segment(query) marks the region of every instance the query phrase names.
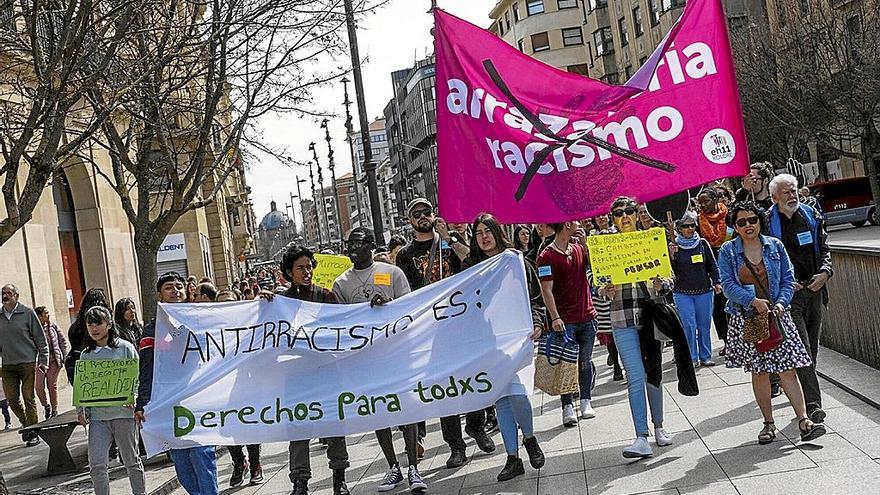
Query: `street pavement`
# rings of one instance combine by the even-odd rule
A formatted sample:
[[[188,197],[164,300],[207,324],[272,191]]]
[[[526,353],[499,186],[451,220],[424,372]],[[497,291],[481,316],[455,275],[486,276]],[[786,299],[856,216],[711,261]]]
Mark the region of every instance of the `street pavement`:
[[[624,382],[611,382],[611,369],[605,365],[605,348],[597,348],[594,359],[600,374],[594,394],[595,419],[580,421],[576,428],[562,428],[559,399],[537,392],[533,397],[536,433],[547,456],[546,466],[538,472],[526,466],[526,475],[503,484],[494,481],[505,460],[500,434],[493,435],[498,448],[494,454],[483,454],[469,440],[470,463],[457,471],[444,468],[449,449],[442,441],[437,421],[430,422],[426,456],[420,467],[431,493],[448,495],[531,494],[665,494],[876,494],[880,489],[880,411],[823,379],[828,434],[812,444],[800,444],[793,415],[784,396],[773,400],[781,433],[772,445],[758,446],[755,439],[762,425],[747,375],[740,370],[724,368],[722,357],[717,367],[697,369],[701,392],[696,398],[678,395],[670,353],[666,353],[665,426],[675,442],[671,447],[655,448],[655,458],[634,462],[621,457],[622,449],[632,441],[633,432]],[[23,448],[13,433],[0,434],[0,464],[15,493],[88,493],[88,475],[43,478],[47,447]],[[286,443],[264,445],[263,462],[266,483],[257,487],[228,488],[231,464],[228,454],[219,459],[221,493],[247,495],[289,494]],[[347,473],[353,494],[373,494],[387,467],[372,433],[348,438],[352,466]],[[323,447],[313,441],[311,494],[329,495],[331,477]],[[172,466],[159,460],[148,467],[148,488],[154,493],[174,477]],[[124,469],[114,463],[112,493],[129,493]],[[84,463],[84,432],[79,427],[74,437],[74,455]],[[402,438],[396,433],[395,443],[403,459]],[[393,493],[409,493],[405,486]],[[184,494],[179,487],[173,494]]]

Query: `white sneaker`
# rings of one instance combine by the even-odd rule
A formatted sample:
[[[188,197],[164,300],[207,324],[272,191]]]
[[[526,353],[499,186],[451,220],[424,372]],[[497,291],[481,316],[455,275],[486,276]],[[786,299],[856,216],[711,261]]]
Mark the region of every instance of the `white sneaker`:
[[[580,400],[580,419],[591,419],[596,417],[596,414],[590,403],[590,400]]]
[[[563,425],[567,427],[575,426],[578,421],[577,417],[575,413],[573,405],[570,404],[563,407]]]
[[[653,456],[653,451],[646,437],[639,436],[630,447],[625,448],[623,452],[623,457],[628,458],[644,458]]]
[[[663,428],[655,428],[654,434],[655,438],[655,442],[658,447],[663,447],[671,445],[673,442],[672,440]]]

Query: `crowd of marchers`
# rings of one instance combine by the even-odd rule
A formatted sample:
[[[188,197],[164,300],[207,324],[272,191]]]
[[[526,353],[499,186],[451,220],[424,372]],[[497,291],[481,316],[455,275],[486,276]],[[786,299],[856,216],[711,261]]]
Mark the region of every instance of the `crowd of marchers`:
[[[675,363],[678,368],[723,365],[749,372],[763,421],[755,436],[761,445],[774,441],[777,430],[770,398],[784,392],[793,408],[802,441],[813,441],[825,433],[822,397],[816,373],[817,350],[828,296],[825,284],[833,274],[824,218],[814,199],[803,194],[795,177],[784,174],[773,177],[767,165],[755,164],[737,192],[719,182],[702,187],[683,215],[671,223],[655,220],[647,205],[628,197],[615,198],[604,215],[565,223],[504,226],[489,213],[479,214],[471,224],[447,225],[427,199],[417,198],[405,208],[414,235],[409,241],[394,236],[386,249],[379,250],[372,230],[355,227],[345,239],[345,253],[354,264],[326,288],[312,283],[317,261],[312,250],[301,246],[287,248],[278,266],[265,269],[220,291],[207,279],[198,281],[170,271],[159,276],[155,292],[160,303],[203,303],[284,297],[326,304],[368,303],[377,307],[513,249],[522,253],[534,325],[530,338],[537,342],[560,333],[577,345],[578,390],[561,396],[561,428],[602,417],[602,410],[591,402],[596,373],[593,355],[595,344],[606,345],[614,382],[625,382],[632,422],[634,442],[622,451],[623,458],[649,458],[676,441],[664,428],[662,374],[659,365],[664,347],[677,348]],[[89,465],[95,493],[109,494],[108,461],[118,456],[127,470],[133,495],[146,494],[139,425],[151,418],[144,412],[151,399],[155,329],[155,320],[141,326],[133,299],[126,298],[112,304],[100,288],[89,288],[67,333],[60,330],[45,308],[22,305],[17,287],[3,285],[0,321],[0,374],[3,384],[0,401],[7,430],[11,427],[10,409],[24,428],[58,414],[57,381],[63,369],[71,383],[77,360],[138,358],[141,369],[133,407],[79,407],[78,420],[88,427]],[[472,440],[483,453],[497,450],[493,437],[498,431],[507,457],[496,478],[501,482],[526,474],[521,449],[532,469],[544,467],[545,458],[535,431],[529,389],[515,380],[492,407],[439,418],[443,440],[449,448],[445,467],[452,470],[468,463],[467,442]],[[629,284],[596,283],[591,271],[587,237],[639,231],[657,227],[665,228],[673,276]],[[218,480],[215,446],[170,450],[180,484],[190,494],[216,494],[221,484],[263,483],[259,444],[229,448],[234,467],[230,480]],[[415,494],[429,490],[418,468],[425,454],[426,423],[422,422],[374,432],[389,470],[375,489],[383,493],[406,483]],[[293,495],[307,495],[311,476],[309,439],[289,444],[289,475]],[[345,437],[314,439],[326,445],[334,495],[348,494],[346,471],[350,464]],[[659,301],[674,305],[683,333],[672,337],[646,330],[646,309]],[[392,440],[396,430],[404,436],[404,455],[399,457]],[[40,442],[35,435],[22,434],[27,446]],[[713,343],[712,325],[720,342]]]

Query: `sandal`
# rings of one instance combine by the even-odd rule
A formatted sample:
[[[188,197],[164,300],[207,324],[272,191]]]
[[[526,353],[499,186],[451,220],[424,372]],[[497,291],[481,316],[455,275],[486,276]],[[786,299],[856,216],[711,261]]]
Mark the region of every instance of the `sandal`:
[[[826,429],[824,425],[814,423],[807,417],[805,417],[800,419],[798,423],[800,432],[801,441],[808,442],[820,437],[826,434]],[[804,428],[805,422],[806,424],[806,428]]]
[[[776,436],[776,429],[774,421],[764,421],[764,426],[758,436],[758,443],[762,445],[770,444],[775,440]]]

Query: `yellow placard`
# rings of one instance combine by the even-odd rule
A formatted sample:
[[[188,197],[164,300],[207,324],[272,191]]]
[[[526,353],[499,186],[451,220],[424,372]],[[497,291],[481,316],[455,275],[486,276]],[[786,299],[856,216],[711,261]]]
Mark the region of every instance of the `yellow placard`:
[[[670,277],[672,272],[664,228],[657,227],[646,231],[627,233],[591,236],[587,238],[592,271],[595,285],[603,285],[608,283],[621,284],[646,281],[656,277]]]
[[[704,259],[702,254],[691,255],[692,263],[694,264],[703,263]]]
[[[352,262],[347,256],[320,254],[315,254],[318,265],[313,274],[313,278],[312,282],[317,285],[328,289],[332,289],[333,284],[338,277],[349,268],[353,266]]]
[[[387,273],[375,273],[374,276],[374,285],[380,285],[391,286],[391,274]]]

